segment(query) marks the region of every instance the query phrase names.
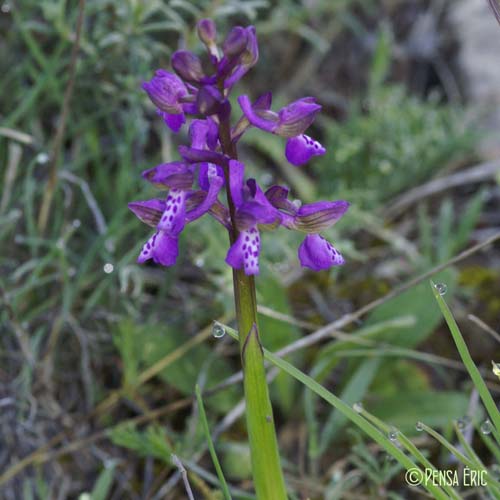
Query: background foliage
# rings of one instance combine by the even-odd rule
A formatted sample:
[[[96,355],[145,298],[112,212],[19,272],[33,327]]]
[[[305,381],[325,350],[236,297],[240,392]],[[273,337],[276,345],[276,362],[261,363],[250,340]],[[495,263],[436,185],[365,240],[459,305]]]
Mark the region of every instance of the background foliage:
[[[241,385],[224,383],[240,369],[237,345],[227,336],[213,339],[211,321],[232,322],[231,272],[225,264],[225,236],[213,222],[195,223],[181,243],[180,264],[167,270],[134,263],[146,230],[127,209],[127,202],[152,195],[138,173],[159,162],[175,159],[177,138],[164,129],[139,86],[158,67],[168,67],[169,55],[180,46],[197,47],[192,28],[199,17],[214,16],[222,32],[234,23],[256,24],[262,59],[243,85],[252,96],[273,87],[276,106],[303,95],[317,95],[325,110],[315,132],[330,152],[304,169],[294,169],[282,159],[282,140],[250,133],[241,154],[261,183],[286,182],[302,200],[345,198],[354,204],[348,215],[328,235],[346,256],[347,266],[329,273],[310,274],[297,267],[295,235],[285,232],[272,239],[264,235],[264,259],[258,289],[265,346],[273,352],[379,297],[404,282],[445,261],[498,228],[498,185],[494,182],[470,183],[391,211],[409,190],[477,162],[478,129],[467,113],[467,103],[458,104],[434,63],[438,54],[461,89],[454,61],[457,40],[441,37],[426,57],[414,51],[412,24],[430,8],[424,0],[381,2],[335,1],[186,1],[87,0],[76,82],[60,160],[58,186],[47,231],[38,230],[37,219],[48,176],[54,137],[60,114],[78,11],[76,2],[25,0],[0,6],[0,162],[2,183],[0,205],[0,286],[1,424],[0,470],[6,471],[24,456],[36,457],[1,486],[5,499],[30,498],[185,498],[172,453],[182,459],[198,498],[220,498],[194,396],[195,383],[200,384],[219,457],[235,498],[251,498],[250,467],[241,408]],[[426,282],[387,301],[328,340],[292,354],[287,359],[352,405],[360,400],[371,413],[416,438],[415,424],[418,419],[450,436],[454,421],[467,416],[475,425],[485,418]],[[284,372],[277,375],[272,387],[282,452],[292,498],[407,498],[401,467],[334,409]],[[492,249],[440,272],[433,280],[447,284],[446,298],[466,325],[466,340],[494,395],[499,389],[489,369],[499,345],[465,316],[474,314],[497,330],[500,309],[498,259]],[[448,464],[449,454],[430,440],[419,436],[419,446],[440,465]],[[469,432],[468,436],[486,466],[493,463],[492,448]],[[435,36],[446,31],[446,11],[435,22]]]

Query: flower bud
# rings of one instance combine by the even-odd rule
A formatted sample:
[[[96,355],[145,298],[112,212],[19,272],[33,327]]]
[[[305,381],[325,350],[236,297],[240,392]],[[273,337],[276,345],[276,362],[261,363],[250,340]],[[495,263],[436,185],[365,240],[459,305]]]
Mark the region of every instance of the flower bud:
[[[183,110],[180,100],[188,95],[188,90],[180,78],[175,74],[162,70],[158,70],[153,78],[148,82],[143,82],[142,87],[147,93],[152,102],[156,105],[159,110],[171,114],[181,114]]]
[[[200,60],[196,55],[191,52],[182,50],[174,53],[171,60],[172,66],[177,74],[186,81],[193,82],[199,82],[205,77]]]
[[[199,39],[208,47],[212,47],[215,43],[216,37],[217,35],[216,26],[213,20],[209,19],[201,19],[197,24],[197,31]]]
[[[248,39],[247,29],[240,27],[234,27],[228,34],[222,45],[222,49],[225,56],[229,58],[236,57],[243,53],[247,47]]]

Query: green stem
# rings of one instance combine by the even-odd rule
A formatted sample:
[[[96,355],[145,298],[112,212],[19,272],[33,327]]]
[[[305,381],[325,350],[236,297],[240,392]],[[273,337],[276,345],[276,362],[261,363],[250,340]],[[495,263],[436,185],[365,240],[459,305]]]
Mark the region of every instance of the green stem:
[[[244,379],[244,392],[245,396],[247,429],[250,448],[255,492],[259,500],[287,500],[285,483],[281,466],[272,408],[267,384],[263,350],[260,341],[257,318],[257,307],[255,285],[253,276],[247,276],[243,270],[233,269],[233,282],[236,314],[240,336],[240,349]],[[234,144],[231,140],[229,120],[223,120],[219,125],[220,139],[224,153],[237,160],[237,152]],[[229,235],[231,243],[235,242],[238,235],[234,220],[234,207],[229,188],[229,178],[230,174],[229,169],[226,173],[227,194],[233,228]]]

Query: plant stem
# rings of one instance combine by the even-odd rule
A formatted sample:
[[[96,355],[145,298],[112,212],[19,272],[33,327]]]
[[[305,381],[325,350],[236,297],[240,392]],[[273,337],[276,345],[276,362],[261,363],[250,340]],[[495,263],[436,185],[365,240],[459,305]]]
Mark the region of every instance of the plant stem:
[[[237,321],[240,334],[240,350],[243,370],[247,428],[251,454],[252,467],[255,490],[258,500],[287,500],[285,483],[281,466],[272,408],[267,384],[262,345],[260,341],[257,318],[257,304],[254,278],[245,274],[243,270],[233,269],[233,283]],[[219,127],[220,139],[224,153],[237,160],[237,152],[234,144],[231,140],[229,120],[222,120]],[[229,235],[231,244],[235,242],[238,235],[234,220],[234,207],[229,188],[229,179],[230,173],[229,169],[225,172],[226,180],[227,194],[233,228]]]

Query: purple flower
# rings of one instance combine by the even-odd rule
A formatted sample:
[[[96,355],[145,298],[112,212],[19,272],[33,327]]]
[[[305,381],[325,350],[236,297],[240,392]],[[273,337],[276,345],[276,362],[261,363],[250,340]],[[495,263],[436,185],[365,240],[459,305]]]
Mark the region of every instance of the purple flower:
[[[320,201],[298,207],[288,200],[288,189],[282,186],[273,186],[266,191],[265,195],[271,204],[281,212],[281,225],[289,229],[293,229],[309,233],[299,248],[298,255],[301,265],[317,271],[344,264],[344,260],[340,253],[325,239],[317,233],[335,224],[345,213],[348,209],[349,203],[343,200],[333,201]]]
[[[182,80],[174,74],[164,70],[157,70],[153,78],[148,82],[143,82],[142,87],[147,93],[153,103],[157,106],[159,114],[163,117],[165,122],[174,132],[178,132],[185,121],[184,111],[185,107],[184,103],[189,93],[188,89]]]
[[[277,113],[270,110],[271,100],[266,96],[267,109],[259,100],[252,106],[248,96],[242,95],[237,99],[245,116],[252,125],[268,132],[288,138],[285,150],[285,154],[288,161],[297,166],[304,164],[313,156],[326,154],[325,148],[318,142],[303,133],[312,123],[317,113],[321,110],[321,106],[316,103],[314,98],[308,97],[300,99],[283,108]]]
[[[216,201],[219,192],[223,184],[223,178],[216,173],[209,178],[210,182],[207,191],[202,197],[197,199],[193,206],[188,210],[187,205],[188,199],[197,193],[190,189],[193,182],[193,166],[178,162],[173,162],[159,165],[142,173],[143,177],[159,188],[171,188],[164,203],[159,200],[152,200],[130,204],[129,208],[142,220],[148,224],[154,223],[157,230],[143,247],[138,259],[139,264],[150,259],[159,264],[166,266],[170,266],[174,264],[178,255],[178,238],[187,223],[194,221],[210,210]],[[160,216],[158,214],[159,210],[163,210]]]
[[[258,229],[258,224],[273,224],[280,221],[281,217],[278,210],[272,206],[254,179],[250,179],[244,185],[244,164],[238,161],[230,160],[230,189],[235,208],[235,221],[239,234],[237,239],[229,249],[226,259],[227,263],[236,269],[244,269],[245,274],[254,275],[259,273],[259,258],[261,246],[260,235]]]

